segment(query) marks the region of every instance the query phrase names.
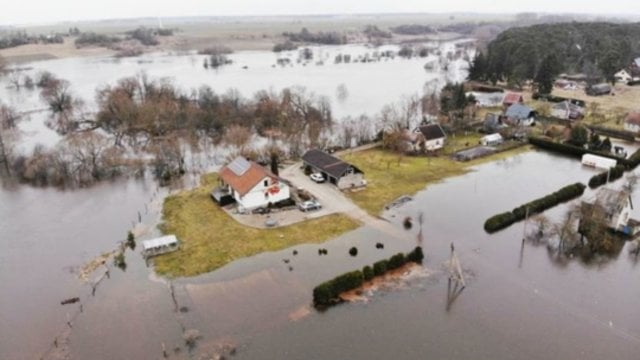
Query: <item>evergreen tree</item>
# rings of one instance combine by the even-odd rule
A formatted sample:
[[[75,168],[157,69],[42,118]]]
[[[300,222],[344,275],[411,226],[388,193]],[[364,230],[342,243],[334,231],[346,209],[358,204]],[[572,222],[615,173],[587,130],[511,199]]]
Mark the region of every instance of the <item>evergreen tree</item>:
[[[553,88],[553,83],[555,79],[557,68],[554,56],[549,54],[541,63],[537,73],[534,80],[536,84],[538,92],[541,94],[550,94]]]
[[[487,70],[485,57],[481,51],[478,51],[475,56],[469,67],[469,72],[468,79],[470,80],[481,81],[485,79]]]

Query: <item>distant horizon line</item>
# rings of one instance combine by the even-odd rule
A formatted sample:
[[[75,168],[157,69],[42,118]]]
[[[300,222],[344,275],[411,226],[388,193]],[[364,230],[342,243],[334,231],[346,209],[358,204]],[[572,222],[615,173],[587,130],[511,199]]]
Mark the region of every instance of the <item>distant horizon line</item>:
[[[58,20],[48,21],[39,21],[18,23],[0,24],[0,28],[22,27],[29,26],[46,26],[66,24],[98,22],[108,22],[163,19],[226,19],[285,18],[316,18],[339,17],[389,16],[409,16],[432,15],[476,15],[480,16],[503,15],[508,15],[512,16],[522,14],[548,15],[563,16],[575,16],[620,19],[640,19],[640,14],[616,13],[605,14],[599,13],[560,12],[542,12],[530,11],[508,12],[489,12],[467,11],[458,11],[442,12],[434,11],[432,12],[389,12],[385,13],[367,12],[340,13],[290,14],[245,14],[241,15],[235,14],[213,15],[173,15],[167,16],[163,15],[157,16],[150,15],[146,16],[124,17],[99,18]]]

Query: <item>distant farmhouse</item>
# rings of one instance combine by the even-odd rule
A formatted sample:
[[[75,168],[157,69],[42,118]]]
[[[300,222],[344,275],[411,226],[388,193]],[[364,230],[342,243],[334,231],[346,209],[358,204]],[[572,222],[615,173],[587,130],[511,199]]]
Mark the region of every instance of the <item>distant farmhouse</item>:
[[[436,151],[443,148],[446,140],[446,134],[440,125],[435,123],[417,127],[412,131],[406,130],[404,133],[404,139],[410,152]]]
[[[516,103],[508,107],[505,113],[506,120],[512,125],[519,126],[530,126],[534,124],[537,113],[533,109],[528,106],[518,103]]]
[[[221,183],[219,187],[214,190],[211,195],[219,204],[224,205],[236,201],[241,208],[248,210],[266,206],[286,200],[290,198],[290,187],[288,183],[283,180],[255,162],[249,161],[242,157],[237,157],[229,164],[222,169],[219,174]]]
[[[580,119],[584,117],[584,109],[581,107],[567,100],[558,103],[553,105],[551,109],[551,116],[562,119],[567,120],[576,120]]]
[[[424,148],[428,151],[435,151],[443,148],[446,140],[446,135],[442,128],[439,124],[430,124],[428,125],[420,126],[419,130],[422,135],[424,139]]]
[[[359,168],[320,150],[314,149],[306,152],[302,158],[304,166],[310,171],[322,174],[330,183],[335,185],[340,189],[346,189],[362,187],[366,185],[363,172]]]

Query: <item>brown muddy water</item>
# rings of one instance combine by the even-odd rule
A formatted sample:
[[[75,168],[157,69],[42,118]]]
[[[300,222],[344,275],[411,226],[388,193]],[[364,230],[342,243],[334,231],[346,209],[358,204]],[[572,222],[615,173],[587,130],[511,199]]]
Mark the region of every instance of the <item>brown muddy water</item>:
[[[391,239],[375,229],[364,227],[321,245],[304,245],[239,260],[209,274],[169,282],[156,278],[137,252],[127,252],[127,272],[114,268],[91,297],[91,286],[82,285],[69,270],[101,252],[109,250],[137,217],[137,209],[150,200],[157,188],[138,181],[121,182],[73,192],[25,189],[0,192],[2,223],[2,278],[0,359],[35,359],[50,347],[55,336],[67,329],[66,312],[74,316],[68,348],[73,359],[161,359],[163,342],[169,358],[196,358],[236,347],[235,358],[255,359],[400,358],[483,359],[601,358],[636,359],[640,346],[640,319],[636,309],[640,291],[637,286],[638,262],[624,249],[614,258],[585,263],[577,259],[560,261],[544,247],[522,246],[522,222],[490,236],[481,229],[485,218],[576,181],[585,182],[597,171],[582,167],[577,160],[533,151],[476,167],[474,171],[432,186],[416,195],[414,201],[383,215],[400,227],[402,218],[424,212],[424,246],[427,256],[423,273],[378,291],[365,294],[367,301],[340,305],[321,313],[310,307],[312,287],[325,280],[415,246],[417,230],[406,231],[406,239]],[[448,307],[447,278],[444,266],[454,241],[469,284]],[[181,334],[192,328],[202,336],[190,352]],[[82,314],[76,305],[60,306],[60,299],[79,295],[84,305]],[[552,218],[560,216],[568,204],[546,212]],[[360,249],[357,258],[347,255],[351,245]],[[328,256],[318,256],[318,247],[328,248]],[[150,214],[142,222],[151,224],[158,219]],[[376,241],[386,244],[382,251],[375,248]],[[174,288],[175,303],[169,288]],[[31,218],[40,222],[36,228]]]

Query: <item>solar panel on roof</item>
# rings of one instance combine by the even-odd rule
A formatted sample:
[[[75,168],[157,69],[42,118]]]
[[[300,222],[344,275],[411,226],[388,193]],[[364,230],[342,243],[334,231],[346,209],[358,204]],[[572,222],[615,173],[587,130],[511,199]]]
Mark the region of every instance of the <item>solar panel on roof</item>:
[[[228,167],[234,174],[238,176],[241,176],[249,169],[251,165],[245,158],[241,157],[238,157],[228,165]]]

